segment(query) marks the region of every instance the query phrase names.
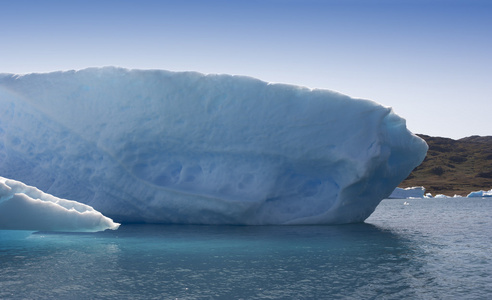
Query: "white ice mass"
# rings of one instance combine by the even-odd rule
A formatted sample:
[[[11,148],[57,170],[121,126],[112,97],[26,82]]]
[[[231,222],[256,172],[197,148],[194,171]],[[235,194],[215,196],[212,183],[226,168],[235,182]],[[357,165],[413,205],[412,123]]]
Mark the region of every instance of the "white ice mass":
[[[391,194],[388,198],[393,199],[398,199],[419,198],[424,198],[425,192],[425,188],[423,187],[419,187],[399,188],[397,187]]]
[[[191,72],[145,71],[107,67],[55,73],[22,75],[0,74],[0,175],[21,181],[57,196],[85,203],[119,222],[139,222],[213,224],[332,224],[362,222],[371,214],[382,199],[388,197],[398,184],[424,159],[427,149],[425,142],[407,130],[405,121],[388,108],[368,100],[354,99],[334,92],[281,84],[270,84],[253,78],[227,75],[205,75]]]
[[[468,198],[481,197],[492,197],[492,189],[488,191],[479,190],[481,191],[476,191],[472,192],[467,195]]]
[[[119,225],[95,210],[90,206],[73,201],[61,199],[45,193],[35,188],[14,180],[10,180],[0,176],[0,229],[19,230],[30,230],[91,232],[109,229],[117,229]]]

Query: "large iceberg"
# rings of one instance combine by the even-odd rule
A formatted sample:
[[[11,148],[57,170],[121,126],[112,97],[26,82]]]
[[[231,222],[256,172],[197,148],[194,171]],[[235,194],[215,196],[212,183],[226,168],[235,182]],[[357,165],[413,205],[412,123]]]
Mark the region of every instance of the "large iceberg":
[[[0,229],[19,230],[33,230],[79,232],[89,232],[100,231],[108,229],[117,229],[119,225],[95,210],[91,207],[71,200],[61,199],[45,193],[34,187],[28,186],[20,182],[2,177],[0,177]]]
[[[331,224],[362,222],[371,214],[382,199],[388,197],[398,184],[424,159],[427,149],[425,142],[408,131],[404,121],[389,108],[368,100],[353,99],[338,93],[283,84],[272,84],[248,77],[153,70],[135,70],[108,67],[54,73],[20,75],[0,74],[0,175],[24,182],[57,196],[85,203],[119,222],[180,223],[195,224]]]

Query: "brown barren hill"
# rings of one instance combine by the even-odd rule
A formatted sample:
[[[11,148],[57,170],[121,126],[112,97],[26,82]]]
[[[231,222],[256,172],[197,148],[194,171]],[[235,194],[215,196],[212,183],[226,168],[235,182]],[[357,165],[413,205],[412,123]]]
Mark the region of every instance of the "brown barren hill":
[[[492,189],[492,136],[472,136],[457,140],[439,137],[433,137],[421,134],[417,135],[424,139],[430,147],[426,157],[422,164],[415,169],[399,186],[403,188],[415,186],[423,186],[433,195],[442,194],[450,196],[456,195],[467,196],[471,191],[488,190]]]

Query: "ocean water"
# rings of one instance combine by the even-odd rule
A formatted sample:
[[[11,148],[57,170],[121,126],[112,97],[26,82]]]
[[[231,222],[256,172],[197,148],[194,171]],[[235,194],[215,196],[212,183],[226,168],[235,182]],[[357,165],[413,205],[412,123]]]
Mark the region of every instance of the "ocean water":
[[[189,226],[167,225],[122,225],[119,230],[92,234],[36,233],[17,231],[0,231],[0,299],[488,299],[492,298],[492,199],[443,199],[384,200],[366,223],[337,226]]]

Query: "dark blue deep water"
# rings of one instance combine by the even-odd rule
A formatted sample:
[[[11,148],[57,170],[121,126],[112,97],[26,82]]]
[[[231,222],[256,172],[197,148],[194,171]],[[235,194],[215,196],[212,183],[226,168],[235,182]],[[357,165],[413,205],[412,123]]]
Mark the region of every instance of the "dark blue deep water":
[[[335,299],[492,299],[492,199],[476,199],[454,198],[448,199],[384,200],[366,223],[340,226],[206,226],[122,225],[119,230],[90,234],[36,233],[17,231],[0,231],[0,299]]]

